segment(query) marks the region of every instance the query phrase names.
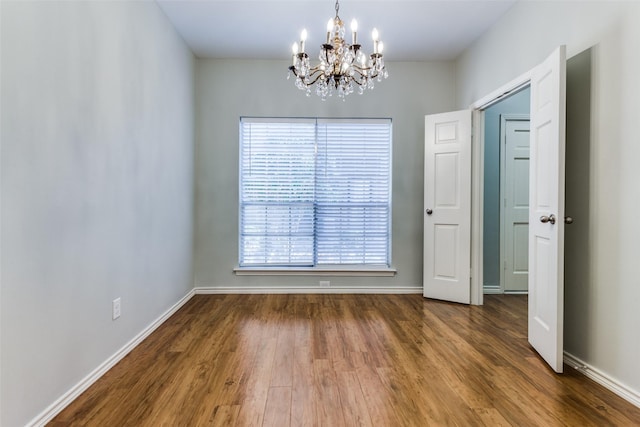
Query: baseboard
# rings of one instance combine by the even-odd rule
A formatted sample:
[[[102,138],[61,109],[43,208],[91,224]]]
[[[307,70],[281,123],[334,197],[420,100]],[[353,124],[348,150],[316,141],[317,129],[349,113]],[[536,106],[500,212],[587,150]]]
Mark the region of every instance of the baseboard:
[[[199,286],[194,289],[195,294],[422,294],[423,290],[422,286],[396,287],[321,287],[317,286],[311,287],[237,287],[226,286],[224,287],[208,286]]]
[[[636,406],[640,408],[640,392],[632,389],[594,367],[565,351],[564,354],[564,363],[572,367],[594,381]]]
[[[154,321],[124,346],[114,354],[47,408],[39,415],[29,422],[26,426],[31,427],[38,427],[43,426],[49,422],[80,395],[85,391],[109,370],[129,353],[195,295],[194,290],[191,290],[182,298],[157,319]]]

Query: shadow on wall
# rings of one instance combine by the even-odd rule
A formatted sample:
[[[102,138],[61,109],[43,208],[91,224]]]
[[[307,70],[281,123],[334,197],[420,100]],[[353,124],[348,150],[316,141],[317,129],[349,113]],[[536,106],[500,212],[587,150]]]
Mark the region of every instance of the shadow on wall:
[[[592,49],[589,49],[567,60],[566,125],[566,156],[565,215],[573,217],[574,223],[565,227],[565,321],[564,333],[565,341],[564,348],[573,355],[585,355],[589,346],[587,333],[590,323],[590,295],[588,291],[591,278],[591,271],[589,251],[590,231],[590,207],[591,103],[591,83]]]

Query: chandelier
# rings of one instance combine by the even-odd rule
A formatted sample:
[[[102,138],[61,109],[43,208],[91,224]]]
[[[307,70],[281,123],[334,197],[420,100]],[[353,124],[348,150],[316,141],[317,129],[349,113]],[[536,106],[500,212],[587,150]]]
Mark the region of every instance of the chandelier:
[[[326,43],[322,44],[319,56],[320,63],[311,68],[309,57],[305,50],[305,44],[307,37],[307,30],[303,29],[299,43],[294,43],[292,47],[292,54],[293,64],[289,68],[288,78],[294,76],[296,86],[310,96],[312,86],[316,84],[315,93],[324,100],[335,92],[342,98],[352,93],[357,85],[359,94],[363,93],[365,89],[373,89],[375,80],[381,81],[388,76],[383,59],[383,43],[379,40],[378,31],[374,28],[372,33],[373,43],[373,52],[369,57],[362,51],[357,39],[357,22],[354,18],[351,23],[352,41],[349,45],[345,40],[345,27],[338,14],[339,10],[339,4],[336,0],[335,7],[336,15],[328,21],[327,28]]]

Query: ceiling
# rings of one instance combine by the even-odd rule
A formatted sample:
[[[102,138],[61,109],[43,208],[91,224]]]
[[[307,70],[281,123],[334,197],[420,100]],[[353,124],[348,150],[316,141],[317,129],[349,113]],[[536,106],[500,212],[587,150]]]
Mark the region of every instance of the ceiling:
[[[301,30],[305,27],[309,34],[307,41],[308,51],[313,57],[317,54],[326,34],[326,22],[336,14],[332,0],[156,0],[174,26],[191,49],[200,58],[286,59],[290,57],[292,43],[298,40]],[[342,0],[340,4],[340,16],[347,25],[354,17],[359,21],[359,40],[365,52],[370,53],[372,49],[371,30],[376,27],[384,44],[385,60],[401,61],[452,60],[490,27],[514,4],[516,0]]]

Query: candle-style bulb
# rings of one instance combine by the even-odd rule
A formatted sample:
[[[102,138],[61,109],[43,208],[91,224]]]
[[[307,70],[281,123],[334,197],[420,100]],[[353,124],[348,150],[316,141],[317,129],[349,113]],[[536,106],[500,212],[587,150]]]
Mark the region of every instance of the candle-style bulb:
[[[298,43],[294,42],[292,46],[292,51],[293,55],[292,56],[292,63],[295,68],[296,64],[296,63],[298,51]]]
[[[352,44],[355,45],[357,44],[357,31],[358,25],[356,20],[354,18],[351,22],[352,38]]]
[[[301,54],[305,52],[305,44],[307,37],[307,30],[305,29],[303,29],[301,33],[300,50]]]
[[[378,31],[375,27],[372,32],[372,38],[374,41],[378,41],[379,36]]]
[[[334,24],[334,19],[332,18],[328,20],[327,27],[327,32],[331,32],[333,30]]]

